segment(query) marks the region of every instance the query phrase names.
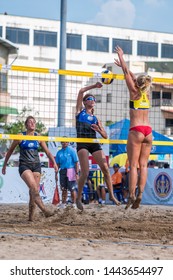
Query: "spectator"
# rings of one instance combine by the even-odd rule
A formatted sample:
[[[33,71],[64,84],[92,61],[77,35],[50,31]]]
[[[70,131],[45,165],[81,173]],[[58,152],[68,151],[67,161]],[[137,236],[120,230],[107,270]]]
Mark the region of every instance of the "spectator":
[[[122,195],[122,190],[123,180],[122,173],[119,172],[119,168],[120,168],[119,164],[115,163],[113,166],[114,172],[111,177],[112,179],[113,190],[116,194],[119,201],[124,201],[123,194]]]
[[[71,193],[71,197],[73,208],[77,209],[76,204],[76,188],[79,172],[79,167],[77,154],[75,150],[71,147],[70,147],[68,142],[61,142],[62,148],[57,152],[56,157],[55,159],[58,167],[58,171],[60,169],[60,185],[62,192],[62,204],[58,207],[63,209],[66,208],[66,203],[68,192],[69,190]],[[56,180],[58,180],[58,172],[57,172],[56,176]]]
[[[128,157],[125,164],[125,171],[122,173],[123,177],[123,194],[124,202],[127,203],[129,194],[129,162]]]
[[[99,198],[98,195],[97,190],[97,186],[101,185],[99,184],[103,184],[105,183],[104,178],[104,176],[101,170],[96,170],[95,172],[94,170],[92,177],[93,187],[95,195],[95,202],[97,202]]]
[[[94,183],[92,179],[88,176],[87,181],[86,185],[87,183],[89,190],[89,200],[91,203],[94,199],[95,201],[95,196],[96,196],[94,188]]]
[[[88,203],[94,199],[94,191],[92,182],[90,178],[88,176],[86,183],[84,185],[82,195],[82,202],[85,204],[90,204]]]
[[[164,163],[164,166],[162,167],[166,168],[170,168],[170,167],[169,163]]]
[[[148,168],[155,168],[156,164],[157,163],[153,160],[150,160],[148,164]]]
[[[106,188],[105,183],[100,183],[97,187],[98,202],[98,203],[102,205],[105,204],[106,198]]]

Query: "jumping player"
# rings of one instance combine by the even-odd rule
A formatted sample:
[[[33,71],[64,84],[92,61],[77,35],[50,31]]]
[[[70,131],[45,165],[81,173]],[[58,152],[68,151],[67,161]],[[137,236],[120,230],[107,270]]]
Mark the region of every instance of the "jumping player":
[[[130,169],[129,178],[129,199],[127,204],[126,209],[132,205],[132,209],[138,208],[142,198],[142,193],[143,193],[147,178],[147,165],[152,145],[152,129],[149,122],[149,110],[150,106],[149,97],[151,85],[152,80],[150,76],[146,75],[140,75],[136,78],[135,76],[128,68],[123,57],[123,50],[118,46],[114,49],[120,59],[115,59],[114,63],[118,66],[122,68],[127,86],[129,91],[130,97],[129,105],[130,109],[130,128],[128,138],[127,148],[127,152],[128,156]],[[138,190],[137,198],[135,197],[135,193],[138,177],[138,163],[139,165],[139,173]]]
[[[98,82],[94,84],[80,89],[78,94],[76,108],[76,122],[77,138],[96,138],[96,132],[98,132],[103,138],[107,138],[107,134],[101,123],[94,114],[94,107],[96,103],[96,99],[93,95],[89,93],[85,95],[84,94],[86,91],[97,88],[102,88],[102,83]],[[88,158],[90,152],[99,166],[103,173],[108,190],[110,195],[110,199],[115,202],[118,206],[120,203],[114,196],[113,191],[110,173],[109,170],[105,155],[99,143],[77,143],[77,151],[80,164],[81,171],[80,172],[80,176],[78,182],[78,194],[76,203],[78,208],[83,211],[83,207],[81,201],[83,187],[87,179],[89,172],[89,163]]]

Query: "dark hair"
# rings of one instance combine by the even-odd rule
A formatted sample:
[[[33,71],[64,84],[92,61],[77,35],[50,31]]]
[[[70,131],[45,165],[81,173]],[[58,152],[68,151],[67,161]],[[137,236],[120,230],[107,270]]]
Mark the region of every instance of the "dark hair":
[[[119,164],[115,163],[113,166],[113,168],[119,168],[120,167]]]
[[[164,163],[164,168],[169,168],[171,166],[167,163]]]
[[[61,141],[61,144],[66,143],[70,144],[68,143],[70,142],[68,142],[64,140],[65,141]],[[63,136],[63,138],[69,138],[67,136]]]
[[[26,119],[24,125],[25,123],[25,127],[27,127],[27,124],[30,119],[32,119],[36,122],[35,118],[32,116],[28,116]]]

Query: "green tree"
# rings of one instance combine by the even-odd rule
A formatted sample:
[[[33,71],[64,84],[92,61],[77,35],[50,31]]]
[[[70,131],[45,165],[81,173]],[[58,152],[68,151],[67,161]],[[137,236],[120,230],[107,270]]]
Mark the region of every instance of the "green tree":
[[[32,109],[27,109],[29,108],[24,107],[21,112],[16,118],[16,122],[11,123],[7,123],[3,126],[4,132],[4,134],[17,134],[21,132],[26,130],[25,126],[25,122],[26,118],[30,115],[34,116],[34,119],[35,117],[37,121],[36,126],[36,131],[40,134],[44,136],[47,136],[48,134],[47,130],[45,126],[41,121],[39,118],[39,113],[37,112],[32,113]],[[6,142],[7,145],[8,147],[12,141],[7,140],[2,140],[2,142]],[[16,147],[16,151],[19,151],[19,147]],[[40,150],[41,152],[41,147]],[[7,142],[8,141],[8,144]]]
[[[109,125],[114,124],[114,122],[110,120],[106,121],[105,127],[106,126],[111,126]]]
[[[27,116],[31,115],[38,119],[36,125],[36,131],[41,134],[43,135],[47,135],[47,131],[45,126],[41,121],[39,118],[38,114],[40,113],[36,112],[32,114],[32,109],[29,109],[25,107],[21,110],[23,111],[16,117],[16,122],[5,124],[3,128],[5,134],[17,134],[23,131],[25,131],[25,124],[24,124],[27,117]]]

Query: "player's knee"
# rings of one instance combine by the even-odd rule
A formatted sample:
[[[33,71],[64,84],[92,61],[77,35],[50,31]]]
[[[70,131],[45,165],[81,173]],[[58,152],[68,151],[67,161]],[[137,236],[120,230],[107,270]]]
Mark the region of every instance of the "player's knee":
[[[104,166],[102,169],[102,171],[104,175],[104,177],[108,177],[110,173],[109,174],[109,170],[107,166]]]
[[[39,194],[38,190],[34,189],[30,189],[29,194],[30,192],[30,194],[33,198],[34,199],[39,196]]]

